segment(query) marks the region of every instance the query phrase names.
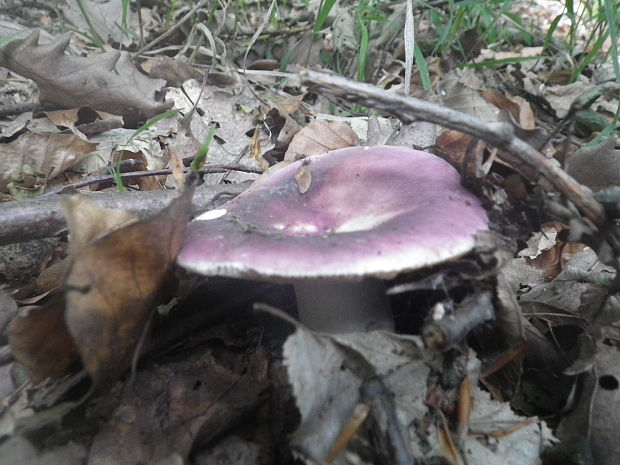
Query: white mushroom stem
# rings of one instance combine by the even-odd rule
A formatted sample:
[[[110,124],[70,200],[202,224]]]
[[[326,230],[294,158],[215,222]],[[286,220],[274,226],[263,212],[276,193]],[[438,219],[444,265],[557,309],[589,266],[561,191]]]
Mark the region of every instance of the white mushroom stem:
[[[311,281],[297,281],[295,285],[299,319],[302,324],[315,331],[330,333],[345,333],[375,329],[393,329],[394,325],[389,300],[386,294],[383,281],[375,279],[369,279],[359,282],[353,282],[325,280]]]

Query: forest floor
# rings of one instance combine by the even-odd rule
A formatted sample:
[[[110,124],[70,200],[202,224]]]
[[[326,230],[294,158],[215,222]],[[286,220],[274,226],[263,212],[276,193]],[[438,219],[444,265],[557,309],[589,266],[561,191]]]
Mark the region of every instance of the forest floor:
[[[0,464],[179,465],[276,464],[619,464],[620,386],[619,322],[620,192],[618,18],[620,2],[417,2],[347,1],[231,2],[149,0],[145,2],[70,0],[61,3],[0,0],[0,453]]]

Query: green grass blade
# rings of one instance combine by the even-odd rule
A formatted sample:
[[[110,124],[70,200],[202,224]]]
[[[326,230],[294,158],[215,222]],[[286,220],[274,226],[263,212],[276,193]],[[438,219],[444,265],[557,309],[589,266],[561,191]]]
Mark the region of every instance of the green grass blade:
[[[333,8],[337,0],[325,0],[321,2],[319,10],[313,30],[313,34],[316,36],[323,28],[325,24],[329,14]]]
[[[360,48],[358,56],[357,81],[364,82],[366,79],[366,69],[368,49],[369,38],[369,34],[368,29],[366,25],[362,20],[358,20],[358,24],[360,33],[360,37],[359,46]]]
[[[192,171],[197,171],[201,168],[205,161],[213,138],[217,129],[215,125],[211,125],[205,140],[201,146],[197,154],[191,164],[190,167]]]
[[[81,13],[81,14],[88,26],[91,34],[90,34],[93,39],[93,43],[102,50],[105,51],[104,45],[105,45],[104,41],[99,35],[95,28],[85,7],[82,0],[76,0],[76,2]]]
[[[609,29],[605,33],[601,34],[597,40],[593,45],[590,51],[581,61],[575,69],[571,75],[570,82],[574,82],[587,66],[597,57],[609,34]]]
[[[181,110],[175,109],[159,115],[148,121],[134,132],[127,141],[127,145],[135,138],[140,134],[144,132],[158,122],[162,120],[170,117],[176,114]]]
[[[553,36],[557,28],[559,23],[563,16],[563,14],[560,14],[555,17],[552,21],[550,25],[549,29],[545,37],[543,44],[543,48],[544,50],[548,50],[550,45],[552,44]]]
[[[418,44],[416,44],[414,48],[415,57],[419,72],[420,72],[421,79],[424,90],[428,91],[432,91],[432,85],[428,68],[425,58]]]
[[[30,31],[23,30],[25,31],[18,31],[16,32],[3,37],[0,37],[0,47],[6,44],[7,43],[12,41],[16,39],[21,35],[28,33]]]
[[[605,10],[605,14],[609,30],[609,34],[611,41],[611,45],[610,50],[615,77],[617,82],[620,82],[620,67],[618,47],[619,47],[617,16],[618,10],[617,12],[618,5],[611,0],[604,0]]]

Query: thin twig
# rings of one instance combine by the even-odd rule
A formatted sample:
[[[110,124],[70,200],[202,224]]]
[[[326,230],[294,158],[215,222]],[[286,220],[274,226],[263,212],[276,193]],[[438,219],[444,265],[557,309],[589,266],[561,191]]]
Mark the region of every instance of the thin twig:
[[[417,99],[381,89],[375,86],[350,80],[336,75],[311,71],[303,71],[300,75],[303,84],[355,103],[361,104],[391,114],[405,122],[423,120],[431,122],[478,137],[501,149],[500,157],[535,181],[540,175],[572,201],[583,215],[599,227],[604,227],[606,223],[606,215],[601,205],[593,196],[590,190],[584,187],[553,162],[524,141],[514,136],[512,126],[507,123],[487,123],[470,116],[451,109]]]
[[[202,0],[184,16],[173,26],[165,32],[149,43],[144,46],[134,53],[134,58],[140,55],[144,52],[150,49],[154,46],[163,41],[173,34],[178,28],[195,15],[198,10],[199,10],[208,3],[208,0]]]
[[[69,190],[73,190],[89,186],[94,184],[110,182],[114,181],[114,176],[105,174],[107,175],[100,175],[81,180],[75,183],[48,192],[39,197],[44,197],[61,194]],[[263,170],[239,164],[220,164],[203,167],[199,172],[201,174],[227,173],[231,171],[235,171],[256,174],[262,174]],[[171,175],[172,169],[159,169],[161,170],[139,171],[124,173],[120,173],[120,177],[124,180],[131,180],[145,177]],[[189,171],[189,168],[184,171]]]

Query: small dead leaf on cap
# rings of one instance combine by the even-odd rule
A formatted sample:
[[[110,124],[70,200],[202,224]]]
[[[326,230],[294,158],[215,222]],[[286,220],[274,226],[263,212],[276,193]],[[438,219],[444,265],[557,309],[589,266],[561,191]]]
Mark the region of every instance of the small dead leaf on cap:
[[[191,201],[198,176],[191,174],[186,185],[186,189],[167,207],[150,219],[118,227],[88,243],[75,255],[65,283],[67,305],[65,319],[75,341],[86,369],[96,385],[103,385],[116,379],[128,367],[147,324],[152,308],[156,304],[160,289],[175,259],[180,247],[184,230],[191,212]]]
[[[11,322],[9,328],[9,344],[16,359],[28,369],[30,379],[36,383],[48,377],[53,378],[59,378],[65,375],[71,365],[78,357],[77,349],[64,321],[65,301],[62,295],[57,295],[41,306],[29,306],[21,308],[18,314]]]
[[[299,167],[295,173],[294,178],[297,184],[299,192],[303,194],[307,193],[310,188],[312,180],[312,175],[308,165],[310,164],[306,159]]]
[[[284,158],[285,161],[294,161],[309,156],[328,152],[328,151],[357,145],[358,137],[347,123],[343,122],[335,121],[315,120],[299,131],[291,140],[287,151]]]

